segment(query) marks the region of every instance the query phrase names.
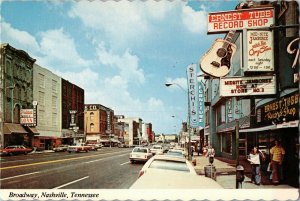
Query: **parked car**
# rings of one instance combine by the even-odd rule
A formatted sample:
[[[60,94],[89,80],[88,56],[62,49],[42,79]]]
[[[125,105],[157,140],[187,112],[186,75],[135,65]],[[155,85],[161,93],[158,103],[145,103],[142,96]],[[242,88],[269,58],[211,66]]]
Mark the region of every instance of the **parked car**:
[[[180,189],[188,189],[211,188],[215,188],[220,189],[223,187],[213,179],[198,175],[193,167],[185,158],[181,158],[172,156],[162,155],[156,155],[147,161],[139,173],[139,178],[135,182],[130,188],[133,189]]]
[[[64,144],[60,145],[57,147],[53,148],[53,151],[56,152],[63,152],[67,151],[67,150],[69,146],[70,145],[62,145]]]
[[[185,153],[181,150],[171,149],[165,154],[171,156],[186,158],[185,157]]]
[[[90,146],[92,151],[96,151],[100,148],[102,148],[97,144],[86,144],[86,146]]]
[[[33,150],[32,148],[28,148],[24,146],[20,145],[11,145],[6,147],[1,151],[1,155],[10,155],[25,154],[25,155]]]
[[[153,145],[153,146],[150,150],[153,155],[159,154],[163,154],[164,150],[162,146],[160,145]]]
[[[135,147],[130,154],[130,155],[129,159],[131,163],[133,163],[137,161],[141,161],[145,162],[152,157],[152,154],[148,148],[142,147]]]

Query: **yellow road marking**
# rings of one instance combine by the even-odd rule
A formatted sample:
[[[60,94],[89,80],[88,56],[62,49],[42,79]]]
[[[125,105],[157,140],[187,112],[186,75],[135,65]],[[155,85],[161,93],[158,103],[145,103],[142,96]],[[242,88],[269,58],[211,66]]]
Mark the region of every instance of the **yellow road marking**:
[[[4,167],[0,168],[0,170],[3,170],[17,168],[31,166],[46,164],[51,163],[55,163],[65,161],[75,160],[85,158],[90,158],[95,157],[101,155],[111,154],[116,153],[120,153],[118,152],[113,152],[109,153],[101,154],[97,155],[85,156],[73,158],[62,159],[50,161],[40,162],[28,164],[18,165],[14,166]]]

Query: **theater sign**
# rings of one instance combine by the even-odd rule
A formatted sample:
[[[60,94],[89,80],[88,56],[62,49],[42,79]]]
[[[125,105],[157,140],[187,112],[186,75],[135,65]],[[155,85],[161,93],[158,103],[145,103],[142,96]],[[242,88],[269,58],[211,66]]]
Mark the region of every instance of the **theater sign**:
[[[246,77],[230,78],[224,77],[226,78],[220,78],[220,96],[226,97],[241,96],[250,96],[263,95],[267,95],[276,94],[276,81],[275,76],[258,76],[256,77]]]
[[[247,9],[230,11],[211,13],[208,14],[208,33],[225,32],[231,30],[254,29],[256,28],[269,27],[274,24],[274,9],[272,8],[265,8],[261,9]]]

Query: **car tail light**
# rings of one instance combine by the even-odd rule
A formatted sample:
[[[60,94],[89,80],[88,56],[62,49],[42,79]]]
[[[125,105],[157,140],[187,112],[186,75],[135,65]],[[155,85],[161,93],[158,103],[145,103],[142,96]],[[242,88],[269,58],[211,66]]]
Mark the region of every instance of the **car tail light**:
[[[139,173],[139,176],[137,177],[141,177],[144,173],[144,171],[142,169]]]

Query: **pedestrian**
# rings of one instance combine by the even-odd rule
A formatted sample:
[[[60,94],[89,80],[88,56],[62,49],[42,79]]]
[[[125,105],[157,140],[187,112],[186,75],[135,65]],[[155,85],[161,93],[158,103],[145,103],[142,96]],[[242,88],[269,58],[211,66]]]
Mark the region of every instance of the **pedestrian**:
[[[270,157],[272,172],[272,183],[276,185],[278,185],[280,181],[284,180],[283,179],[282,170],[282,165],[285,153],[285,151],[283,147],[281,145],[279,141],[280,140],[275,139],[274,141],[275,145],[271,148],[270,153]]]
[[[214,160],[215,152],[214,148],[211,146],[211,145],[210,143],[207,149],[206,156],[207,157],[209,158],[209,163],[212,164]]]
[[[260,185],[261,181],[261,170],[260,172],[261,160],[262,162],[265,158],[264,154],[257,148],[259,147],[254,146],[249,156],[248,160],[251,164],[252,168],[251,182],[257,184],[255,185]]]

